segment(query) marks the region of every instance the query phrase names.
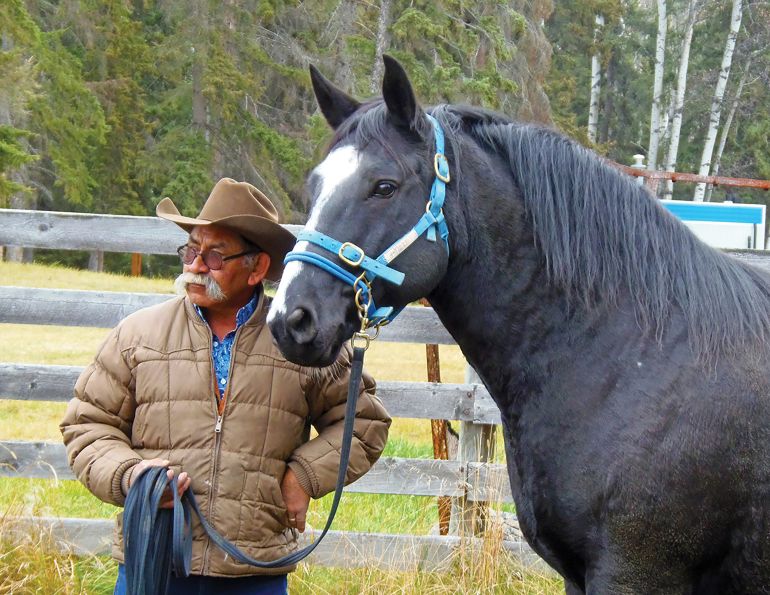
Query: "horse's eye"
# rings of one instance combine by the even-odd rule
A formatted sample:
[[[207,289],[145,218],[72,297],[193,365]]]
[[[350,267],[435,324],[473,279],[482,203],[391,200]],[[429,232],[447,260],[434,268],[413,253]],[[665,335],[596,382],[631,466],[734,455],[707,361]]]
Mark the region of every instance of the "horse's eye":
[[[380,198],[390,198],[395,192],[397,188],[396,184],[390,181],[378,181],[375,185],[372,192],[372,196]]]

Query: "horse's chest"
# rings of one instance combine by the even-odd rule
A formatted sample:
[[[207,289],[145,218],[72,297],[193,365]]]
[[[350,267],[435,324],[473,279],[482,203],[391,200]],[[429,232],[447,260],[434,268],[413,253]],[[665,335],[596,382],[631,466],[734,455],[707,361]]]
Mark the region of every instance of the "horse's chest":
[[[515,463],[510,466],[512,489],[517,508],[517,512],[522,529],[531,543],[546,543],[549,549],[570,550],[572,555],[578,555],[579,545],[590,528],[589,512],[595,489],[576,453],[571,451],[573,441],[569,428],[562,427],[559,422],[542,425],[532,423],[515,435],[509,431],[510,440],[507,455]]]

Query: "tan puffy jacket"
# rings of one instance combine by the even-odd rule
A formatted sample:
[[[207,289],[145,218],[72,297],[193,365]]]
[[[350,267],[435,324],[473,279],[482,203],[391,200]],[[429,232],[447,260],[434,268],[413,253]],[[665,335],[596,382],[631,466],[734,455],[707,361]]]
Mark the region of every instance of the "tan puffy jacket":
[[[320,370],[300,367],[286,361],[275,346],[265,320],[268,304],[263,292],[254,314],[236,333],[222,419],[218,423],[215,377],[211,355],[212,333],[187,299],[179,298],[131,314],[109,334],[92,364],[80,375],[61,427],[70,465],[78,479],[100,500],[122,506],[121,477],[142,459],[168,458],[176,473],[186,470],[192,479],[192,489],[205,516],[216,529],[248,555],[259,560],[273,560],[297,549],[297,531],[288,527],[280,483],[288,464],[296,473],[301,485],[315,499],[335,489],[349,375],[350,349],[344,349],[334,366]],[[346,479],[348,484],[366,473],[382,452],[391,420],[374,393],[374,379],[364,374],[358,403],[352,451]],[[192,573],[215,576],[283,573],[294,568],[263,570],[235,563],[207,539],[197,523],[193,527]],[[118,518],[112,555],[122,561],[121,514]],[[319,435],[308,440],[311,423]]]

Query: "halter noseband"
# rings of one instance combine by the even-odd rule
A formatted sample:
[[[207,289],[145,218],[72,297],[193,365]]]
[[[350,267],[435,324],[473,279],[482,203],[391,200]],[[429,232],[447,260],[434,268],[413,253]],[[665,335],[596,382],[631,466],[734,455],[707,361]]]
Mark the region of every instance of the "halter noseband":
[[[387,306],[376,308],[371,293],[371,283],[378,277],[389,283],[400,286],[405,278],[405,274],[388,266],[393,260],[424,234],[429,241],[436,242],[437,230],[449,254],[448,229],[442,209],[446,192],[446,184],[450,181],[449,164],[444,152],[444,135],[441,126],[433,116],[426,114],[433,126],[436,150],[433,160],[435,175],[425,212],[412,229],[401,237],[375,259],[366,256],[363,249],[350,242],[341,242],[318,231],[303,229],[297,236],[298,242],[307,241],[337,255],[345,264],[363,270],[360,275],[356,276],[335,262],[320,254],[294,249],[285,256],[284,264],[294,261],[310,263],[328,272],[344,282],[352,285],[356,291],[356,303],[362,323],[362,331],[372,327],[377,328],[391,322],[402,310]]]

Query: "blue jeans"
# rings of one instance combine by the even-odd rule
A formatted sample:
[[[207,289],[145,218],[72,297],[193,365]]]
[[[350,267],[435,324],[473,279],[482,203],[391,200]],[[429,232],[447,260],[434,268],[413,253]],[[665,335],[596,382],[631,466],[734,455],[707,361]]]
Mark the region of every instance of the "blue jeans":
[[[192,575],[186,578],[178,578],[172,574],[169,587],[168,595],[220,595],[226,593],[230,595],[288,595],[287,575],[263,576],[252,576],[228,578]],[[125,567],[120,563],[114,595],[127,595]]]

